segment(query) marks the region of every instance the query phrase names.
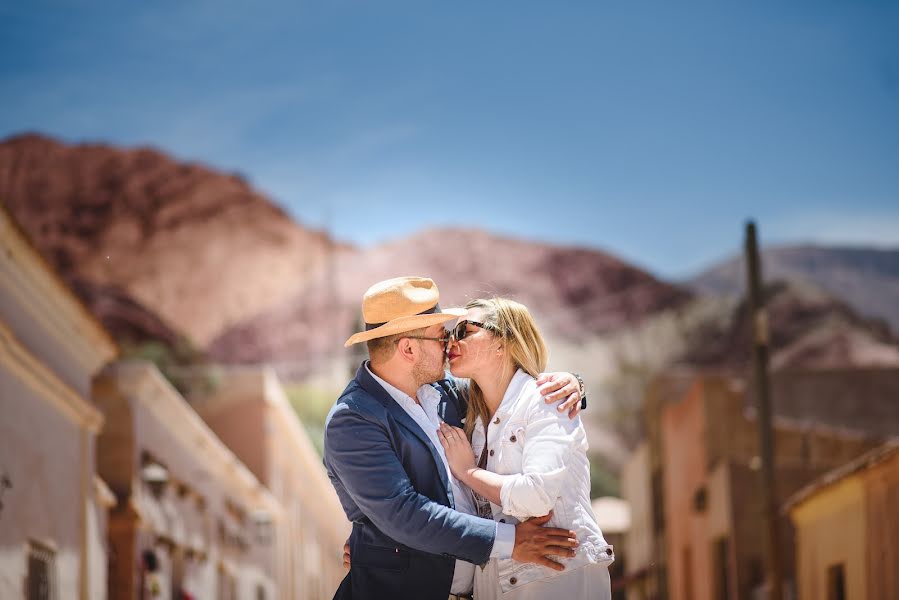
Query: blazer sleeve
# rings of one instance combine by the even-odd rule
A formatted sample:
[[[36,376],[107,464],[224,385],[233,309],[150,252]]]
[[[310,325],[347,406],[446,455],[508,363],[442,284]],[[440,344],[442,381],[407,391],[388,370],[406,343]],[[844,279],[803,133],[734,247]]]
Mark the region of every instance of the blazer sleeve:
[[[387,429],[379,421],[344,407],[332,413],[325,430],[325,452],[326,462],[361,511],[381,531],[402,544],[421,551],[448,556],[476,564],[485,564],[490,556],[496,533],[495,521],[464,514],[433,501],[415,490],[394,449]]]

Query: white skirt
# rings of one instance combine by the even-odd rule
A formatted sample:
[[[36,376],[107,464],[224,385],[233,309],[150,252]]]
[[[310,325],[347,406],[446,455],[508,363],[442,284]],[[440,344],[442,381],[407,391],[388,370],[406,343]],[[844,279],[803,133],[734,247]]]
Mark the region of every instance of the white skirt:
[[[496,559],[490,559],[484,569],[476,568],[474,583],[474,600],[611,600],[611,585],[607,564],[590,563],[572,570],[567,570],[552,578],[528,583],[503,594],[500,586]]]

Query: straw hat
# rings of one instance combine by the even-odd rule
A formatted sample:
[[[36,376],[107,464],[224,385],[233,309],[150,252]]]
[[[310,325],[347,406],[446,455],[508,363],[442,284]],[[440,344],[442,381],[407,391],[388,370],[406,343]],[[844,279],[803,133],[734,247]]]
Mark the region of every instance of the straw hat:
[[[467,311],[463,309],[448,309],[442,312],[438,304],[439,294],[437,286],[431,279],[411,276],[391,279],[377,283],[368,289],[362,299],[362,313],[366,326],[364,331],[356,333],[345,342],[345,347],[376,338],[389,336],[446,322],[465,315]]]

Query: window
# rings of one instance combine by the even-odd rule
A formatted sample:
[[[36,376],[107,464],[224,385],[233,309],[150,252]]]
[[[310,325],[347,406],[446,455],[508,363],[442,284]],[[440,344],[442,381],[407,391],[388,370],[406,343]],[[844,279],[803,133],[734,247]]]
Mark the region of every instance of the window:
[[[31,541],[28,558],[27,589],[27,600],[53,600],[55,596],[55,553],[45,546]]]
[[[846,596],[845,587],[845,571],[843,563],[839,563],[828,568],[827,578],[828,582],[827,586],[828,590],[827,600],[845,600]]]

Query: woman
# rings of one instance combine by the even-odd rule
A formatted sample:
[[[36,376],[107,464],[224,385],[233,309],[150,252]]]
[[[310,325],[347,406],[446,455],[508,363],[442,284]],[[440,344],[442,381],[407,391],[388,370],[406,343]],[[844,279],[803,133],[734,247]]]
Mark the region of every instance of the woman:
[[[464,430],[441,424],[439,436],[454,476],[473,490],[480,515],[502,522],[514,523],[553,512],[548,525],[575,531],[579,544],[574,557],[564,558],[561,548],[557,563],[544,566],[520,563],[511,559],[491,559],[484,569],[476,569],[474,595],[477,600],[500,598],[511,600],[558,598],[611,598],[608,566],[614,559],[612,547],[605,542],[591,509],[586,435],[579,416],[572,420],[545,403],[536,389],[535,377],[546,368],[546,345],[526,307],[511,300],[496,298],[469,302],[467,320],[458,324],[447,352],[452,375],[470,379],[468,411]]]

